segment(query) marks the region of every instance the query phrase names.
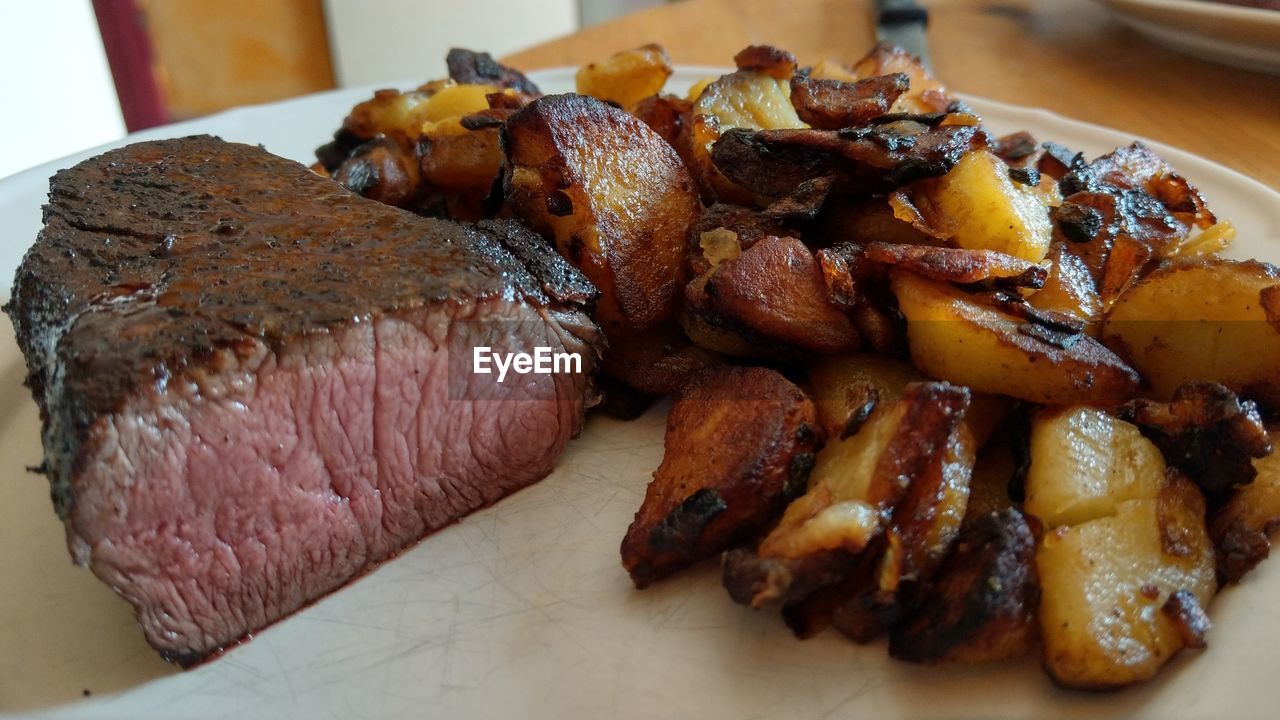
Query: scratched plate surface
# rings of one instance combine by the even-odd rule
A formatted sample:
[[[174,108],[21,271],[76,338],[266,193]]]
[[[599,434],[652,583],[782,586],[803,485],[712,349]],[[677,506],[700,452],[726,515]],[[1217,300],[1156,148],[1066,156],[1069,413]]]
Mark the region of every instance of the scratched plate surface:
[[[436,534],[375,571],[198,669],[181,673],[161,662],[145,644],[127,605],[87,571],[71,566],[43,479],[22,472],[40,459],[37,410],[20,384],[23,366],[6,321],[0,325],[0,714],[61,718],[366,717],[519,718],[1124,717],[1273,717],[1280,700],[1273,669],[1280,658],[1280,562],[1267,563],[1241,586],[1224,592],[1210,609],[1216,624],[1206,653],[1185,654],[1150,684],[1109,696],[1056,691],[1031,658],[991,666],[923,668],[890,661],[881,643],[860,648],[832,631],[805,643],[794,640],[777,617],[735,607],[720,587],[717,568],[711,563],[641,593],[633,590],[618,560],[617,545],[661,456],[663,407],[630,424],[595,417],[546,480]],[[368,89],[336,92],[236,111],[143,133],[135,139],[209,132],[305,161]],[[1156,145],[1242,231],[1234,255],[1280,260],[1280,194],[1209,161]],[[0,181],[0,275],[6,283],[38,229],[48,175],[93,153],[84,153]],[[1130,137],[1051,114],[973,99],[996,132],[1024,129],[1094,154],[1128,142]],[[534,79],[550,92],[572,89],[572,71],[535,72]],[[712,69],[682,67],[671,82],[680,90]]]

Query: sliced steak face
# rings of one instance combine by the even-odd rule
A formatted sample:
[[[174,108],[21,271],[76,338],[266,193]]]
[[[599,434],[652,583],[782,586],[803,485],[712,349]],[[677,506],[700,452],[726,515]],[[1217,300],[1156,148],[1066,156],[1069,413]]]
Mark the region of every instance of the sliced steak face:
[[[44,230],[19,269],[9,313],[28,364],[28,383],[42,412],[45,467],[73,555],[134,605],[148,640],[169,659],[195,662],[345,583],[429,532],[548,474],[594,398],[590,377],[603,342],[586,313],[596,291],[536,235],[513,223],[491,222],[470,226],[418,217],[356,196],[301,166],[256,148],[200,137],[132,145],[89,160],[52,178]],[[539,347],[580,357],[579,372],[498,376],[472,373],[473,351],[482,345],[494,352],[532,352]]]

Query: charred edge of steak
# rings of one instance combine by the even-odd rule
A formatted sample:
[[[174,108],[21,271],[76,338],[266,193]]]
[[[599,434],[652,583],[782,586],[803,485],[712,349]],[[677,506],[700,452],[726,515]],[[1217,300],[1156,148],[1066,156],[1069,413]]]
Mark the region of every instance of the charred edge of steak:
[[[6,307],[27,363],[26,383],[41,409],[45,455],[55,507],[65,520],[73,503],[70,481],[84,435],[98,418],[118,411],[131,396],[148,387],[160,390],[190,371],[214,372],[221,353],[245,354],[261,344],[277,350],[295,338],[395,311],[433,304],[499,298],[557,309],[586,310],[597,294],[589,282],[530,231],[512,222],[489,222],[477,227],[420,217],[360,197],[299,164],[252,146],[198,136],[140,143],[99,155],[54,175],[44,213],[45,226],[17,269],[12,300]]]

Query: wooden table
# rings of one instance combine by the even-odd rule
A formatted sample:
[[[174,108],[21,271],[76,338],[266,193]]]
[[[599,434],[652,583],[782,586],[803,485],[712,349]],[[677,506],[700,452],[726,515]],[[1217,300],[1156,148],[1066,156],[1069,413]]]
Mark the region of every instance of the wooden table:
[[[924,3],[930,8],[929,44],[936,73],[954,90],[1016,104],[1038,107],[1174,145],[1222,163],[1280,190],[1280,78],[1222,66],[1184,56],[1151,42],[1120,24],[1099,4],[1086,0],[938,0]],[[687,0],[637,13],[510,56],[507,61],[523,69],[584,63],[649,41],[663,43],[676,63],[732,65],[732,55],[748,44],[772,44],[794,51],[803,64],[829,58],[852,63],[874,43],[869,0]]]

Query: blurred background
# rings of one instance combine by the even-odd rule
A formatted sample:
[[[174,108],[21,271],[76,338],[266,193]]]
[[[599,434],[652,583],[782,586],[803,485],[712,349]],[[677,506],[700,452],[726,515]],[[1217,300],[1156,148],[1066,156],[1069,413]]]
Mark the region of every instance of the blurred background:
[[[455,46],[487,51],[497,57],[664,1],[654,0],[41,0],[0,0],[6,20],[0,25],[0,97],[7,98],[0,116],[0,177],[118,138],[130,131],[204,115],[240,105],[260,103],[341,87],[413,83],[445,75],[444,54]]]

